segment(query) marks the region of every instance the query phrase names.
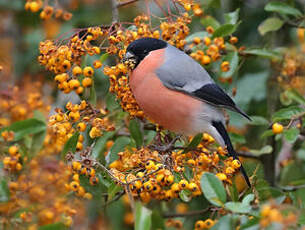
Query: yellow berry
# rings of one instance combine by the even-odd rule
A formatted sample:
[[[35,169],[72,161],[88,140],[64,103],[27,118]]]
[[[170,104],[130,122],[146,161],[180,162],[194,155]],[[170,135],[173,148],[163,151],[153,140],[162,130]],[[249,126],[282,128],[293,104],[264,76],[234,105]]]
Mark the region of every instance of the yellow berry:
[[[81,132],[85,131],[86,127],[86,124],[83,122],[79,122],[81,123],[78,123],[77,127],[80,132]]]
[[[77,191],[79,187],[79,182],[75,181],[72,181],[70,184],[70,189],[74,191]]]
[[[74,76],[78,76],[78,75],[82,74],[82,70],[81,67],[77,66],[75,66],[72,71],[72,72]]]
[[[82,86],[79,86],[76,90],[75,92],[80,95],[83,93],[84,89]]]
[[[70,89],[74,89],[75,90],[80,86],[80,82],[78,80],[74,79],[73,79],[68,82],[69,86]]]
[[[228,72],[230,69],[230,65],[228,61],[225,61],[221,63],[221,70],[224,72]]]
[[[85,87],[90,87],[92,84],[92,79],[88,77],[84,78],[82,81],[82,85]]]
[[[89,77],[93,76],[94,72],[93,68],[89,66],[88,66],[84,68],[83,71],[84,76]]]
[[[196,229],[200,229],[200,230],[205,228],[205,224],[203,220],[198,220],[197,222],[196,220],[195,227]]]
[[[227,178],[226,174],[222,173],[217,173],[216,176],[222,181],[226,180]]]
[[[30,7],[29,7],[31,12],[35,13],[36,12],[40,9],[40,7],[38,3],[34,1],[30,3]]]
[[[183,181],[182,179],[179,183],[179,188],[182,190],[187,188],[189,183],[188,182],[188,181],[183,179]]]
[[[272,126],[272,130],[274,134],[278,134],[282,133],[284,128],[283,127],[282,125],[278,123],[274,123]]]
[[[17,146],[13,145],[14,146],[10,146],[8,152],[9,150],[9,154],[13,156],[14,156],[18,153],[18,149],[19,150]]]
[[[91,200],[92,198],[92,194],[90,193],[85,193],[83,197],[86,199]]]
[[[199,44],[201,41],[202,40],[198,37],[195,37],[193,40],[193,41],[195,44]]]
[[[236,159],[232,161],[232,166],[235,170],[236,169],[240,168],[241,164],[239,160]]]
[[[234,44],[238,42],[238,38],[236,37],[231,37],[229,41],[231,44]]]
[[[93,63],[94,68],[97,69],[101,67],[102,67],[102,65],[101,61],[97,60],[96,59]]]

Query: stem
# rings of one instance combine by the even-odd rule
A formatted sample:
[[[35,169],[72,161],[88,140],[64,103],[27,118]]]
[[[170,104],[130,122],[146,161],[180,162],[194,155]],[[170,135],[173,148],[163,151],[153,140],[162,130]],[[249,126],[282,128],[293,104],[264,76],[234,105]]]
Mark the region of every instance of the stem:
[[[200,215],[210,210],[211,208],[212,207],[208,207],[206,208],[201,210],[197,210],[184,213],[165,213],[161,215],[165,218],[185,217],[188,216]]]

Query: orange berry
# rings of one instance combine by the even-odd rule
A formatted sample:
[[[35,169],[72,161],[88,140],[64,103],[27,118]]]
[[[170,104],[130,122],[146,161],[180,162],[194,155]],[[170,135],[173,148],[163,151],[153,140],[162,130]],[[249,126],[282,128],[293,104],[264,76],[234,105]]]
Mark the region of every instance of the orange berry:
[[[82,84],[85,88],[93,86],[92,85],[92,79],[88,77],[87,77],[82,80]]]
[[[80,185],[79,186],[79,182],[75,181],[72,181],[70,184],[70,189],[73,191],[77,191]]]
[[[78,75],[82,74],[82,70],[81,67],[77,66],[73,67],[73,68],[72,72],[74,76],[78,76]]]
[[[222,181],[226,180],[227,178],[226,174],[222,173],[217,173],[216,176]]]
[[[234,44],[238,42],[238,38],[236,37],[231,37],[229,41],[231,44]]]
[[[96,59],[93,63],[94,68],[97,69],[101,67],[102,67],[102,65],[101,61],[97,60]]]
[[[228,72],[230,69],[230,63],[227,61],[225,61],[221,63],[221,70],[224,72]]]
[[[210,26],[209,25],[206,29],[206,30],[208,33],[213,34],[214,32],[214,28]]]
[[[86,124],[83,122],[79,122],[81,123],[78,123],[77,127],[80,132],[81,132],[85,131],[86,127]]]
[[[202,64],[206,65],[211,63],[211,59],[208,55],[204,55],[202,58],[201,63],[202,61]]]
[[[284,127],[280,124],[278,123],[274,123],[272,126],[272,130],[274,134],[279,134],[283,132]]]
[[[62,68],[66,71],[70,69],[71,68],[71,64],[69,60],[64,60],[62,64]]]
[[[83,71],[84,76],[88,77],[92,77],[94,73],[94,71],[92,67],[88,66],[84,68]]]
[[[210,37],[204,37],[203,42],[204,40],[205,45],[208,46],[211,44],[211,40]]]
[[[84,89],[82,86],[79,86],[76,90],[75,92],[80,95],[83,93]]]
[[[35,12],[39,11],[40,7],[38,3],[34,1],[32,2],[31,2],[29,7],[31,12],[35,13]]]
[[[80,82],[78,80],[74,79],[73,79],[68,82],[69,86],[70,89],[74,89],[75,90],[80,86]]]
[[[10,146],[8,151],[10,155],[15,156],[18,152],[19,150],[17,146],[13,145],[14,146]]]
[[[232,167],[235,169],[237,169],[241,167],[241,164],[239,160],[236,159],[232,161]]]
[[[188,182],[188,181],[183,179],[183,181],[182,179],[179,183],[179,188],[182,190],[187,188],[189,183]]]
[[[193,41],[197,46],[201,41],[201,39],[199,37],[195,37],[193,40]]]
[[[200,229],[200,230],[205,228],[205,224],[203,220],[198,220],[197,222],[196,220],[195,227],[196,229]]]

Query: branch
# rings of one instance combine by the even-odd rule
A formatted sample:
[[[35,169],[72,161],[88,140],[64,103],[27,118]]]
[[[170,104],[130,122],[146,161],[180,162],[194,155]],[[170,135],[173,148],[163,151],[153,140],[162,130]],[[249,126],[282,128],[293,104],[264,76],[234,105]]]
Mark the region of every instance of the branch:
[[[134,3],[138,1],[139,0],[131,0],[127,1],[121,2],[117,4],[117,8],[121,7]]]
[[[197,210],[184,213],[166,213],[162,214],[162,217],[167,218],[185,217],[188,216],[200,215],[210,210],[211,208],[212,207],[208,207],[206,208],[201,210]]]
[[[237,152],[237,155],[243,157],[256,159],[260,159],[260,156],[255,155],[249,152]]]
[[[116,23],[119,22],[119,16],[118,5],[117,0],[111,0],[112,8],[112,23]]]

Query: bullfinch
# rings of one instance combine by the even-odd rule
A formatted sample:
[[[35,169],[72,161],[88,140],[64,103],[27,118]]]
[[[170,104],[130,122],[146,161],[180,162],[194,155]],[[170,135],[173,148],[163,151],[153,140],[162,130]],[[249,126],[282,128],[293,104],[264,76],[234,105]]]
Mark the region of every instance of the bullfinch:
[[[193,135],[204,132],[210,134],[222,147],[226,147],[230,156],[234,159],[238,158],[225,127],[224,107],[240,114],[250,120],[250,118],[240,109],[236,105],[231,98],[216,84],[203,67],[184,52],[162,40],[151,38],[139,38],[128,45],[123,62],[128,65],[132,70],[129,79],[130,88],[138,104],[148,118],[165,128],[174,132],[186,135]],[[251,187],[249,179],[242,165],[240,169],[249,187]]]

